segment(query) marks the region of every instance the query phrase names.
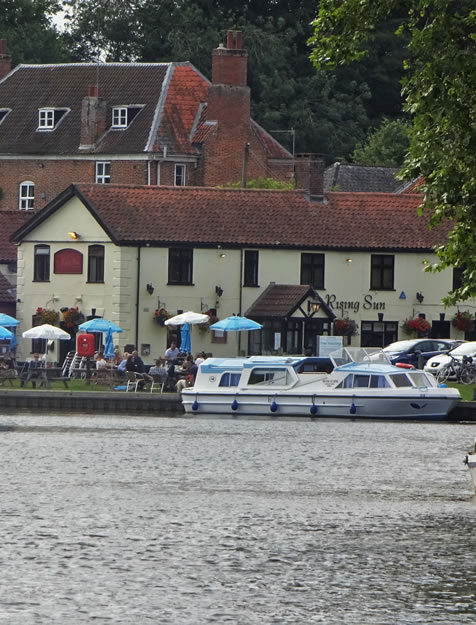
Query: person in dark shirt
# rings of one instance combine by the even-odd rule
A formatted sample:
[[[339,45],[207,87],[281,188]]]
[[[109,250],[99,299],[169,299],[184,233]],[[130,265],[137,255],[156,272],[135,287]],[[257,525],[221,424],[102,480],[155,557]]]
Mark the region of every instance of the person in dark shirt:
[[[44,373],[44,369],[43,362],[40,360],[38,352],[33,354],[33,359],[29,361],[27,373],[26,377],[24,381],[22,381],[21,386],[27,385],[29,381],[32,380],[32,388],[36,388],[36,379],[43,379]]]

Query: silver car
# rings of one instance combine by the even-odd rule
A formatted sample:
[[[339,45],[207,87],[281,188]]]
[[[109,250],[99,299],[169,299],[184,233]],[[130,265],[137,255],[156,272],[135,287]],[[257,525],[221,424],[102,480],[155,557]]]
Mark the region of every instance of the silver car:
[[[439,372],[447,365],[451,362],[451,357],[446,354],[440,354],[430,358],[424,366],[424,372],[431,373],[436,377]],[[455,358],[461,362],[464,356],[471,357],[476,360],[476,341],[462,343],[454,348],[448,353]]]

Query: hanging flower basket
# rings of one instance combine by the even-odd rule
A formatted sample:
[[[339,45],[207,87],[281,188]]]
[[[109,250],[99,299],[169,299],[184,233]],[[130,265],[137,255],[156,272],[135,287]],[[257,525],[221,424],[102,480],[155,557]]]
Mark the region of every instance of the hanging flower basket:
[[[342,319],[337,319],[334,323],[334,336],[346,336],[350,337],[356,335],[358,330],[358,326],[355,321],[347,317],[340,318]]]
[[[452,320],[452,325],[458,330],[464,332],[468,331],[471,327],[473,322],[473,317],[469,311],[458,311],[455,315]]]
[[[172,316],[165,308],[161,308],[159,309],[155,309],[153,319],[155,322],[161,326],[164,326],[166,320],[172,317]]]
[[[46,323],[52,325],[53,325],[57,322],[59,318],[59,314],[56,310],[38,307],[34,315],[39,325]]]
[[[206,322],[202,323],[197,326],[200,332],[204,333],[208,331],[210,328],[210,326],[219,321],[219,317],[210,310],[208,310],[203,313],[207,315],[208,315],[209,318]]]
[[[66,330],[76,329],[79,325],[85,321],[85,317],[81,312],[78,307],[65,307],[61,308],[62,318],[61,327]]]
[[[404,333],[411,335],[417,333],[424,334],[428,332],[430,328],[429,322],[425,319],[421,317],[415,318],[408,318],[403,321],[401,327]]]

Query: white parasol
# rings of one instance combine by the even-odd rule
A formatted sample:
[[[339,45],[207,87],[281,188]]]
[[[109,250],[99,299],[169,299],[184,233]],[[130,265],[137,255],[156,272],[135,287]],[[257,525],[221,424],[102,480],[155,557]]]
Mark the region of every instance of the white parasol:
[[[43,325],[36,326],[22,333],[23,338],[32,339],[60,340],[70,340],[71,336],[66,332],[60,328],[53,326],[49,324],[41,324]]]
[[[175,316],[168,319],[163,323],[166,325],[171,325],[175,326],[182,325],[188,323],[192,325],[200,324],[208,322],[210,318],[208,315],[194,312],[192,311],[188,311]]]

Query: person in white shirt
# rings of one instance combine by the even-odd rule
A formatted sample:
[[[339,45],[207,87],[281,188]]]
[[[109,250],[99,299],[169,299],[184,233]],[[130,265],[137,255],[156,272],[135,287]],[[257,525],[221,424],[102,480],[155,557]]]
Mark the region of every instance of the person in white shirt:
[[[180,350],[178,349],[175,341],[172,341],[169,348],[165,350],[165,358],[169,364],[172,364],[177,358],[180,352]]]

